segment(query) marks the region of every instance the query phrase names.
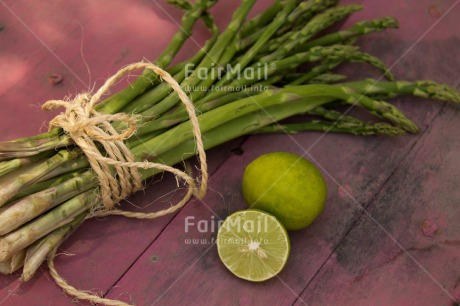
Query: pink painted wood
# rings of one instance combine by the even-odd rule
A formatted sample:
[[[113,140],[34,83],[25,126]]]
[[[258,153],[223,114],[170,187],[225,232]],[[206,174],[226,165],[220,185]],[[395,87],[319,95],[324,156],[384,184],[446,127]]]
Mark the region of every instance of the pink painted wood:
[[[62,252],[73,256],[60,255],[55,262],[59,270],[76,288],[88,289],[138,305],[164,304],[283,305],[299,304],[320,305],[447,305],[460,298],[459,242],[460,192],[456,186],[460,175],[458,124],[459,107],[412,98],[401,98],[396,103],[422,127],[422,134],[399,137],[356,137],[345,135],[306,133],[294,136],[276,135],[250,137],[241,147],[243,155],[231,155],[230,151],[242,143],[242,139],[213,150],[211,154],[211,190],[202,203],[193,201],[177,214],[151,221],[137,221],[114,217],[88,221],[61,247]],[[38,111],[38,106],[47,99],[63,97],[102,84],[103,80],[124,65],[145,58],[154,59],[166,45],[176,29],[181,13],[160,0],[151,2],[119,0],[107,2],[57,0],[49,2],[4,1],[0,3],[0,22],[5,28],[0,33],[0,66],[4,72],[0,78],[0,141],[33,134],[53,115]],[[187,222],[209,221],[214,224],[236,210],[246,208],[240,192],[240,180],[245,166],[260,154],[279,150],[303,154],[322,168],[328,182],[329,196],[325,212],[306,230],[291,233],[292,252],[288,264],[279,277],[261,284],[248,283],[232,276],[219,261],[213,240],[215,232],[202,233],[196,225],[185,229]],[[373,35],[360,40],[364,49],[395,65],[394,72],[401,79],[431,79],[457,86],[460,60],[454,53],[460,47],[459,6],[449,10],[456,2],[429,0],[356,1],[348,0],[342,3],[362,3],[367,8],[349,19],[346,24],[362,19],[390,15],[400,18],[402,29]],[[68,305],[75,304],[53,283],[43,266],[43,272],[29,283],[19,284],[18,273],[0,279],[0,305]],[[176,186],[170,176],[132,197],[125,207],[153,211],[166,206],[180,195],[157,199],[161,195],[168,194]],[[238,1],[222,1],[212,10],[219,24],[224,27]],[[189,41],[179,59],[194,53],[208,34],[200,25],[194,33],[197,42]],[[342,70],[363,77],[376,74],[365,66],[351,65]],[[256,11],[267,5],[271,1],[258,1]],[[61,83],[53,84],[54,75],[64,77]],[[89,78],[82,56],[88,64],[91,74]]]

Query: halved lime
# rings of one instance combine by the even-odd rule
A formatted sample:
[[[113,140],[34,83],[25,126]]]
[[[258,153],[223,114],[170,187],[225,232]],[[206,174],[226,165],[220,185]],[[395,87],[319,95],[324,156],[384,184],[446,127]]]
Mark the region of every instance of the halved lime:
[[[258,282],[270,279],[276,275],[282,270],[286,263],[290,252],[290,246],[288,234],[282,224],[273,216],[267,213],[257,210],[247,210],[237,212],[229,216],[220,227],[217,238],[217,245],[219,256],[226,267],[235,275],[240,278],[251,281]]]

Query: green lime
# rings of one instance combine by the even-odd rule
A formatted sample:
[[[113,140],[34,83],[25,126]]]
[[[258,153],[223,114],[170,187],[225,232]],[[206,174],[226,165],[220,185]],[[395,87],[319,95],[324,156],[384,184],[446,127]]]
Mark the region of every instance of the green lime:
[[[327,195],[327,188],[323,177],[319,170],[309,161],[297,155],[284,152],[275,152],[262,155],[249,164],[246,169],[243,177],[242,188],[244,197],[250,208],[259,209],[270,213],[280,220],[287,230],[298,230],[306,227],[311,224],[316,217],[323,211],[325,202]]]
[[[286,264],[290,250],[290,245],[288,236],[286,231],[282,224],[273,216],[267,213],[256,210],[246,210],[237,212],[229,216],[223,223],[218,232],[217,241],[217,245],[219,256],[226,267],[236,276],[243,279],[256,282],[260,282],[271,278],[278,274]]]

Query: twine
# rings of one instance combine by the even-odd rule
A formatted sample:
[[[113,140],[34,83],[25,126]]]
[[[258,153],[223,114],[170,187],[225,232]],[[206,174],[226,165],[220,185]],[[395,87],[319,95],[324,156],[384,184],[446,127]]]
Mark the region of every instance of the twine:
[[[66,111],[58,115],[50,122],[50,126],[54,126],[62,128],[82,151],[86,156],[99,182],[102,202],[102,206],[96,205],[92,208],[92,216],[118,215],[131,218],[146,219],[153,219],[171,213],[184,206],[194,194],[199,200],[205,196],[208,178],[206,156],[197,116],[193,104],[174,78],[159,67],[151,63],[138,62],[124,67],[106,81],[102,87],[94,94],[84,93],[78,95],[75,99],[70,101],[56,100],[47,101],[42,107],[45,111],[64,107]],[[188,112],[195,140],[200,163],[201,179],[199,188],[197,188],[193,177],[185,172],[164,164],[146,161],[142,162],[136,162],[134,157],[124,142],[137,131],[137,121],[140,116],[131,116],[123,113],[113,114],[103,114],[96,111],[93,107],[101,101],[101,97],[120,79],[128,72],[140,69],[150,69],[171,86],[178,95]],[[142,183],[138,168],[149,169],[156,169],[172,173],[178,178],[183,179],[189,186],[184,198],[170,208],[151,213],[128,212],[114,208],[116,204],[127,197],[132,193],[142,188]],[[54,265],[55,251],[48,257],[48,265],[51,275],[57,284],[67,293],[79,299],[87,300],[93,303],[103,303],[109,305],[129,305],[124,302],[102,298],[94,294],[79,290],[71,286],[57,272]],[[116,121],[127,123],[127,128],[120,132],[116,131],[110,123]]]

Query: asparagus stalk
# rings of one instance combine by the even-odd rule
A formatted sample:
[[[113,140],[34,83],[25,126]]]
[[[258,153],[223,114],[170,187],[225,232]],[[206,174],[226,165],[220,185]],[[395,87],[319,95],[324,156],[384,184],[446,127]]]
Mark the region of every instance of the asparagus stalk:
[[[249,97],[220,107],[200,115],[199,118],[201,130],[204,133],[224,123],[243,115],[254,111],[260,109],[297,100],[301,98],[326,96],[336,100],[338,99],[343,100],[348,103],[358,103],[383,117],[388,118],[409,129],[412,122],[401,113],[387,105],[381,102],[375,101],[365,96],[354,93],[352,90],[344,86],[337,86],[316,84],[318,85],[313,85],[293,86],[278,90],[271,90],[254,97]],[[144,143],[131,149],[134,155],[143,160],[148,160],[153,156],[157,156],[171,149],[181,143],[194,138],[190,131],[190,123],[187,121]]]
[[[359,22],[347,29],[326,35],[311,41],[299,46],[294,50],[297,52],[304,52],[314,47],[319,46],[325,46],[340,43],[342,43],[347,40],[366,34],[373,32],[379,32],[391,28],[399,28],[399,23],[396,18],[390,17],[384,17],[369,21],[365,21]]]
[[[281,124],[277,123],[263,127],[253,132],[253,134],[283,133],[291,134],[295,134],[306,131],[320,131],[325,132],[346,133],[356,135],[362,135],[366,136],[375,135],[384,135],[395,136],[404,134],[404,130],[385,123],[367,123],[357,124],[334,122],[320,121],[316,120],[301,123]]]
[[[13,158],[18,158],[34,156],[38,153],[45,152],[55,148],[70,146],[73,144],[73,141],[65,135],[55,135],[53,133],[38,139],[30,138],[12,141],[9,141],[0,143],[0,160],[7,160]]]
[[[324,73],[315,77],[309,81],[309,83],[314,84],[329,84],[334,83],[345,80],[347,77],[348,76],[337,74],[328,73]]]
[[[69,151],[65,150],[61,150],[51,158],[31,168],[26,167],[18,172],[20,173],[9,173],[14,175],[8,175],[2,178],[2,182],[0,182],[0,208],[11,198],[22,189],[40,180],[53,170],[75,158],[80,154],[77,150]]]
[[[258,53],[266,44],[269,40],[284,23],[289,14],[293,11],[296,6],[297,0],[287,0],[283,10],[282,10],[275,16],[274,21],[270,23],[256,41],[250,48],[238,61],[238,69],[243,69],[253,60]],[[228,71],[226,75],[218,82],[218,86],[223,85],[230,82],[236,75],[238,70],[237,69],[233,69]]]
[[[281,74],[288,70],[292,70],[304,63],[316,61],[325,58],[334,57],[343,57],[347,54],[351,54],[355,51],[356,47],[338,45],[336,46],[314,48],[308,52],[300,53],[271,62],[270,66],[276,69],[269,69],[267,70],[258,63],[253,65],[247,69],[254,71],[260,75],[265,75],[265,77],[270,77],[274,75]],[[243,77],[233,81],[226,86],[236,87],[249,86],[257,81],[253,78],[246,78],[243,72]],[[215,91],[208,94],[204,100],[205,101],[214,100],[224,95],[226,92],[219,91]]]
[[[288,24],[293,23],[290,26],[286,25],[277,33],[283,33],[288,32],[290,28],[294,28],[297,26],[302,25],[309,21],[315,15],[325,10],[338,4],[338,0],[320,0],[322,1],[314,0],[309,0],[300,3],[296,8],[294,12],[288,16],[287,20],[286,20]]]
[[[123,108],[123,112],[128,113],[134,113],[132,112],[140,113],[150,108],[157,103],[169,95],[171,90],[169,84],[165,83],[161,83],[153,89],[135,98],[127,107]],[[201,49],[197,53],[193,58],[178,65],[180,69],[177,72],[175,68],[168,72],[173,74],[176,81],[181,82],[186,78],[186,70],[184,69],[187,64],[198,65],[196,64],[200,63],[215,43],[217,39],[217,35],[215,35],[210,39],[209,39]]]
[[[354,62],[362,62],[367,63],[378,69],[383,72],[383,74],[389,81],[394,81],[394,77],[388,67],[379,59],[369,54],[355,50],[351,52],[329,56],[323,61],[323,63],[313,68],[308,72],[294,80],[290,82],[290,85],[299,85],[307,83],[311,83],[314,79],[323,74],[326,74],[334,68],[347,61]],[[314,50],[319,47],[315,47],[309,50]]]
[[[4,176],[9,173],[16,170],[20,169],[22,167],[30,165],[38,161],[39,160],[51,155],[48,151],[43,154],[37,154],[29,157],[25,157],[12,159],[6,161],[0,162],[0,177]]]
[[[315,78],[322,74],[330,72],[333,69],[345,61],[345,59],[340,59],[342,60],[325,60],[319,65],[314,67],[309,71],[295,80],[290,82],[290,85],[299,85],[308,83]]]
[[[37,270],[40,266],[50,254],[56,250],[59,245],[63,242],[68,235],[75,230],[78,226],[82,224],[87,214],[86,212],[85,212],[73,219],[71,222],[64,226],[55,230],[39,240],[32,245],[27,248],[24,260],[24,266],[20,281],[25,282],[29,280],[35,275]]]
[[[355,52],[355,53],[349,56],[349,61],[354,62],[362,62],[367,63],[378,69],[383,72],[383,74],[388,80],[392,81],[396,80],[395,79],[393,75],[385,63],[384,63],[379,59],[378,58],[367,53],[361,52]]]
[[[293,50],[298,46],[303,44],[316,34],[353,13],[362,9],[362,6],[354,5],[348,5],[350,6],[337,7],[329,9],[322,13],[317,15],[300,30],[292,33],[288,32],[283,36],[273,41],[273,47],[269,48],[269,50],[274,52],[260,59],[261,62],[268,62],[284,54],[294,54]],[[287,41],[284,44],[283,41]],[[278,44],[282,43],[281,46]]]
[[[322,1],[314,0],[308,0],[298,4],[294,11],[286,18],[282,26],[276,33],[277,38],[281,36],[283,37],[265,46],[262,50],[266,52],[270,50],[274,50],[277,48],[270,48],[270,46],[279,45],[285,42],[289,39],[289,35],[283,36],[287,32],[295,30],[298,30],[298,26],[309,22],[312,17],[316,14],[325,10],[337,4],[338,0],[326,0]],[[246,35],[243,34],[244,39],[242,42],[242,49],[245,50],[251,46],[263,33],[266,29],[266,27],[261,27],[258,31],[254,31],[251,35]]]
[[[352,116],[346,115],[343,114],[337,111],[320,106],[308,112],[309,115],[318,116],[319,116],[330,121],[338,121],[350,123],[361,123],[362,121]]]
[[[200,113],[203,113],[229,103],[255,95],[263,93],[265,91],[265,87],[262,85],[256,85],[253,89],[249,90],[244,90],[237,92],[229,93],[214,100],[210,101],[206,101],[200,100],[195,103],[197,111]],[[151,132],[165,129],[180,123],[188,119],[188,114],[184,108],[179,108],[178,110],[170,114],[166,114],[160,117],[159,120],[155,120],[148,123],[138,129],[138,135],[145,135]],[[225,92],[228,92],[223,88],[221,89]],[[129,141],[130,145],[134,142]]]
[[[93,189],[78,195],[28,223],[24,226],[4,236],[0,237],[0,262],[11,258],[20,251],[34,242],[52,231],[69,223],[76,217],[89,209],[97,201],[97,196]]]
[[[22,225],[38,216],[42,213],[71,198],[89,189],[97,186],[97,181],[93,180],[93,174],[88,171],[77,177],[68,180],[58,185],[30,195],[22,199],[17,202],[2,208],[0,208],[0,236],[8,233],[16,229]]]
[[[9,200],[5,205],[7,205],[25,197],[44,190],[48,188],[56,186],[66,181],[79,176],[83,173],[83,170],[77,170],[77,171],[66,173],[56,177],[36,183],[23,189],[17,193],[14,197]]]
[[[241,27],[247,15],[254,4],[256,0],[243,0],[241,5],[233,14],[232,20],[226,29],[218,38],[216,42],[198,66],[195,71],[181,83],[181,87],[185,88],[187,87],[194,88],[200,81],[200,79],[197,71],[203,68],[208,69],[217,63],[223,65],[221,64],[226,64],[219,60],[224,53],[227,47],[234,38]],[[175,106],[180,100],[177,93],[173,93],[149,109],[141,113],[142,116],[152,117],[156,117]]]
[[[440,84],[430,81],[425,81],[409,82],[405,81],[387,82],[383,82],[371,79],[367,79],[367,80],[345,83],[347,87],[351,88],[357,92],[369,95],[389,94],[390,93],[399,95],[402,94],[408,94],[427,99],[433,99],[452,102],[456,103],[460,103],[460,93],[453,88],[446,85]]]
[[[349,104],[363,107],[369,110],[370,113],[380,118],[384,118],[407,131],[413,133],[417,133],[419,130],[415,123],[405,116],[402,112],[392,105],[384,101],[375,100],[364,95],[352,93],[354,91],[347,87],[342,87],[343,90],[349,92],[348,98],[342,100]]]
[[[261,13],[253,18],[249,21],[244,24],[241,29],[241,34],[244,38],[245,37],[262,27],[269,23],[273,18],[282,8],[283,7],[280,0],[275,0],[273,4]]]
[[[26,254],[26,250],[25,249],[16,253],[10,258],[3,261],[0,261],[0,274],[4,274],[5,275],[13,273],[22,267],[24,263],[24,259]]]
[[[190,10],[186,11],[185,15],[183,16],[180,28],[181,30],[175,34],[168,46],[154,63],[160,67],[167,67],[171,62],[173,58],[181,48],[188,37],[191,33],[192,28],[204,12],[215,3],[215,1],[205,0],[197,0]],[[103,113],[115,113],[123,108],[136,97],[143,93],[154,84],[157,77],[152,71],[147,70],[129,86],[98,105],[97,110]]]

